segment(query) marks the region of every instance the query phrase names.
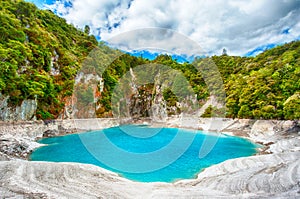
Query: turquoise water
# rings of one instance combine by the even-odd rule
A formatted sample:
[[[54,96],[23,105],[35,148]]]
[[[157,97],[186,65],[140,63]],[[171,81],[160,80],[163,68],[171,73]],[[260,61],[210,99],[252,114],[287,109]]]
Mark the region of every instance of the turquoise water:
[[[253,155],[256,151],[257,145],[243,138],[222,135],[218,136],[215,134],[205,133],[197,131],[173,128],[152,128],[145,126],[128,125],[126,126],[115,127],[102,130],[51,138],[44,138],[38,142],[46,145],[35,150],[30,156],[30,160],[37,161],[66,162],[76,162],[93,164],[115,172],[126,178],[136,181],[147,182],[173,182],[180,179],[188,179],[195,178],[202,169],[229,159]],[[211,142],[213,147],[205,157],[199,159],[199,152],[202,146],[210,147]]]

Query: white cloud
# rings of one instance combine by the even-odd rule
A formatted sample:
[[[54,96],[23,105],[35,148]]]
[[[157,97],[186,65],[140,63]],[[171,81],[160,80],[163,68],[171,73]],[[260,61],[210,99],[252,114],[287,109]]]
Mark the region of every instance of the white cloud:
[[[179,33],[170,29],[156,28],[142,28],[144,29],[139,29],[126,32],[119,34],[107,40],[112,46],[117,46],[124,50],[128,51],[139,50],[146,50],[152,52],[161,52],[169,54],[186,55],[190,56],[206,54],[198,43]]]
[[[103,40],[107,40],[119,34],[137,29],[153,27],[171,29],[188,37],[200,45],[203,50],[209,54],[220,54],[223,47],[227,48],[229,54],[238,55],[243,55],[257,47],[272,43],[284,43],[300,37],[300,22],[300,1],[296,0],[251,0],[247,1],[239,0],[230,0],[226,1],[222,0],[209,1],[205,0],[133,0],[65,0],[73,3],[71,8],[64,8],[65,1],[58,1],[49,8],[56,10],[71,23],[83,27],[87,24],[91,26],[95,35],[100,28],[100,35]],[[154,44],[159,48],[164,48],[168,50],[185,50],[190,53],[194,53],[199,52],[189,45],[184,46],[184,43],[177,40],[178,34],[168,35],[155,35],[151,38],[149,34],[142,34],[140,32],[129,36],[127,33],[123,40],[118,39],[122,43],[122,47],[127,50],[134,50],[148,45],[152,48]],[[289,29],[289,34],[282,33],[285,29]]]

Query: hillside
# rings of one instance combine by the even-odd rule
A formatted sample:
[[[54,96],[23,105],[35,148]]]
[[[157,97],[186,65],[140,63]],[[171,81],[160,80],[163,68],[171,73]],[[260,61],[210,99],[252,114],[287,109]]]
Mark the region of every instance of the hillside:
[[[97,42],[94,36],[89,36],[85,33],[66,23],[64,19],[58,17],[50,11],[37,9],[35,5],[21,0],[4,0],[0,2],[0,57],[1,61],[0,72],[0,90],[3,96],[9,96],[9,106],[15,106],[20,105],[24,99],[37,99],[38,107],[36,112],[37,118],[54,118],[58,116],[64,104],[65,98],[72,95],[72,91],[76,74],[80,66],[81,61],[86,57],[90,50],[96,46]]]
[[[180,113],[185,108],[189,108],[196,104],[203,105],[208,98],[210,94],[201,73],[194,66],[201,65],[205,60],[210,59],[215,63],[221,73],[226,93],[226,116],[233,118],[278,119],[300,119],[300,42],[296,41],[269,50],[255,57],[237,57],[225,55],[202,59],[196,59],[192,64],[186,63],[180,64],[167,55],[161,55],[152,61],[139,57],[135,57],[110,48],[103,44],[96,41],[95,37],[88,34],[88,30],[82,31],[69,24],[64,20],[48,10],[39,10],[32,4],[19,0],[1,0],[0,5],[0,57],[2,61],[0,67],[0,109],[4,112],[5,107],[17,107],[23,105],[25,100],[32,100],[37,106],[33,113],[37,119],[47,119],[63,117],[69,108],[68,117],[74,117],[74,111],[83,117],[90,112],[89,106],[96,109],[93,116],[102,117],[112,117],[114,113],[112,109],[112,97],[115,87],[122,77],[132,69],[144,64],[162,64],[182,72],[189,82],[197,98],[198,103],[190,99],[185,101],[185,105],[178,103],[180,96],[176,96],[170,87],[155,88],[155,81],[146,85],[133,85],[134,71],[127,79],[133,86],[129,88],[128,95],[121,99],[129,104],[129,111],[122,116],[147,117],[151,114],[151,106],[155,103],[166,108],[155,113],[160,115],[163,110],[169,115]],[[87,75],[91,74],[97,77],[95,86],[91,88],[86,80],[78,81],[74,89],[74,86],[79,74]],[[203,117],[212,117],[212,111],[218,108],[209,106]],[[172,86],[181,93],[180,83]],[[74,109],[73,100],[77,103],[76,112]],[[103,81],[103,89],[99,83],[99,80]],[[95,56],[88,56],[91,50]],[[166,76],[168,71],[159,73]]]
[[[227,117],[266,119],[300,119],[300,41],[295,41],[266,51],[253,58],[246,58],[226,56],[212,57],[222,74],[227,96],[226,100],[227,112]]]

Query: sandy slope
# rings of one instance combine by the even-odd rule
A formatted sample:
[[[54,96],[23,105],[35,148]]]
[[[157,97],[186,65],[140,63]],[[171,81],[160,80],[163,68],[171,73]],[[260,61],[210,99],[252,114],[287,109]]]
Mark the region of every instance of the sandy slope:
[[[272,154],[266,154],[228,160],[222,163],[209,167],[199,174],[197,179],[191,180],[183,180],[172,184],[168,183],[143,183],[133,182],[122,178],[113,173],[95,166],[91,165],[68,163],[30,162],[22,160],[0,161],[0,196],[5,197],[23,198],[24,196],[28,198],[239,198],[243,197],[252,198],[300,198],[300,141],[298,133],[295,130],[295,123],[291,121],[260,121],[238,120],[225,120],[225,123],[220,130],[229,134],[238,134],[256,141],[268,143],[269,147],[266,152]],[[23,139],[23,142],[30,139],[20,132],[12,137],[17,140]],[[216,127],[216,124],[210,124],[204,119],[200,122],[203,127],[208,126]],[[174,126],[178,125],[174,119],[167,122],[169,126]],[[9,133],[5,133],[5,139],[9,139]]]

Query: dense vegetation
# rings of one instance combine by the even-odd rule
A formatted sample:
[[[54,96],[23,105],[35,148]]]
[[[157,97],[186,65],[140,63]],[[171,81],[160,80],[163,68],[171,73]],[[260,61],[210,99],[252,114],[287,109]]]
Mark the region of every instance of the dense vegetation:
[[[25,99],[37,99],[38,103],[37,117],[41,119],[56,118],[62,113],[67,101],[73,94],[75,78],[79,71],[87,74],[92,73],[104,78],[104,89],[99,95],[98,106],[96,113],[98,117],[108,117],[112,116],[111,106],[112,92],[120,78],[132,68],[144,64],[152,63],[165,65],[182,72],[189,82],[192,88],[197,95],[197,99],[200,105],[211,95],[202,74],[194,66],[204,67],[206,59],[213,60],[221,74],[226,94],[226,116],[234,118],[281,119],[300,119],[300,41],[292,42],[267,51],[255,57],[237,57],[225,55],[208,58],[196,59],[193,64],[185,63],[179,63],[170,56],[162,54],[152,61],[139,57],[135,57],[110,48],[103,44],[96,41],[95,37],[89,35],[89,26],[85,27],[84,31],[77,29],[48,10],[39,10],[32,4],[19,0],[1,0],[0,5],[0,94],[10,96],[9,101],[11,106],[17,106]],[[180,107],[177,106],[178,97],[169,89],[165,89],[162,94],[169,107],[175,107],[170,114],[180,113]],[[80,91],[78,96],[84,105],[90,103],[93,96],[93,90],[89,89],[82,84],[77,87]],[[139,89],[140,94],[144,93],[153,95],[153,85],[148,85]],[[212,110],[217,111],[215,107],[210,106],[203,116],[211,116]],[[104,70],[100,68],[108,62],[110,66]],[[97,47],[92,56],[86,56]]]
[[[94,36],[89,36],[85,33],[66,23],[66,21],[48,10],[43,11],[36,8],[34,4],[29,3],[19,0],[1,0],[0,5],[0,57],[1,61],[0,70],[0,92],[4,95],[10,95],[9,103],[13,106],[18,105],[25,99],[38,99],[38,107],[37,114],[38,118],[54,118],[58,116],[64,105],[65,98],[72,95],[74,82],[74,78],[80,66],[80,63],[90,50],[96,46],[97,42]]]
[[[300,119],[300,41],[296,41],[266,51],[253,58],[246,58],[226,56],[214,56],[212,58],[218,67],[222,75],[226,91],[227,99],[226,97],[227,115],[229,117],[247,118],[282,119]]]

